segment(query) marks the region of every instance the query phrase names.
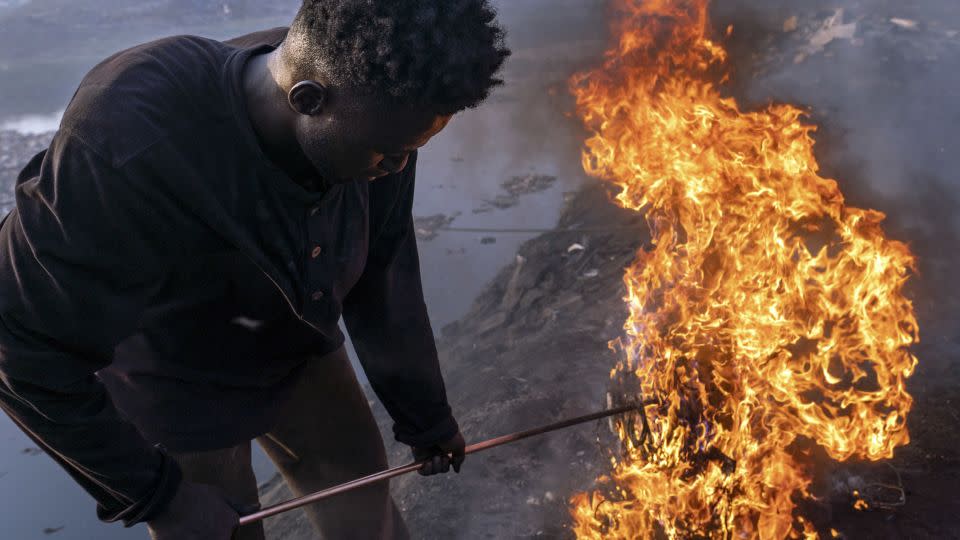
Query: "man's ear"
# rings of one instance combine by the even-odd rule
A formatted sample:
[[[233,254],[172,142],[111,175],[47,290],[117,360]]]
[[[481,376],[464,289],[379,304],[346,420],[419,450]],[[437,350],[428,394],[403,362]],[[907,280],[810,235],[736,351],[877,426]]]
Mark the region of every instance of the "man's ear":
[[[321,84],[312,80],[305,80],[297,83],[292,87],[288,93],[288,102],[291,108],[296,112],[303,115],[314,116],[323,111],[328,99],[328,90]]]

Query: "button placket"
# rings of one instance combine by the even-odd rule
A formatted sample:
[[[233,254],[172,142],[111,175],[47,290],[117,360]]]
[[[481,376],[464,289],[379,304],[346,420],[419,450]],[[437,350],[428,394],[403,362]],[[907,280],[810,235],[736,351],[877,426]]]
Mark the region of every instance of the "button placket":
[[[323,227],[317,222],[321,209],[322,204],[318,204],[310,209],[307,229],[309,246],[308,251],[310,259],[307,263],[307,288],[309,297],[315,305],[326,299],[327,293],[320,288],[324,286],[324,278],[328,274],[325,261],[321,256],[324,251],[323,246],[325,241],[323,237],[330,227]],[[316,308],[312,311],[319,316]]]

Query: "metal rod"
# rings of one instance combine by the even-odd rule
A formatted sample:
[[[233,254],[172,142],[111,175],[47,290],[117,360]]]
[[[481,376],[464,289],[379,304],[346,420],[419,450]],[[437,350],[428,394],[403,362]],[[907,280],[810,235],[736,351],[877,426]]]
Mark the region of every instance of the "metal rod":
[[[566,233],[582,233],[613,232],[631,230],[639,230],[647,227],[644,225],[620,226],[567,228],[563,229],[533,228],[495,228],[473,227],[441,227],[434,229],[435,231],[446,232],[479,233],[518,233],[523,234],[528,233],[532,234],[547,233],[553,234]]]
[[[240,517],[239,526],[246,525],[327,498],[355,489],[418,470],[425,462],[414,462],[373,474],[307,495],[270,506],[253,513]],[[502,436],[467,446],[464,454],[471,454],[531,437],[587,422],[620,414],[646,406],[647,401],[639,404],[635,403],[574,418],[532,429]]]

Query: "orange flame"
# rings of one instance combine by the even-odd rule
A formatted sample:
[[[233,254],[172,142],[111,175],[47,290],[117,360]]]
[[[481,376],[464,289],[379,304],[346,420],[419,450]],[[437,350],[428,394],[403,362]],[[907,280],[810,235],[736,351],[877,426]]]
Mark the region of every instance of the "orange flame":
[[[575,533],[582,538],[816,538],[815,526],[794,512],[797,500],[810,497],[809,443],[816,443],[834,460],[891,458],[894,448],[909,442],[905,420],[913,402],[904,385],[918,362],[908,349],[919,340],[913,306],[901,291],[915,264],[907,245],[887,239],[881,230],[882,212],[846,207],[836,181],[819,176],[811,134],[815,128],[802,122],[803,111],[791,105],[773,105],[759,111],[743,112],[733,99],[721,97],[713,81],[724,81],[726,51],[711,39],[706,0],[617,0],[616,41],[601,68],[574,77],[572,84],[580,115],[591,132],[582,161],[587,172],[621,187],[617,202],[626,208],[645,212],[654,243],[625,272],[630,316],[625,324],[626,336],[613,345],[623,355],[612,376],[634,380],[646,398],[659,397],[662,403],[647,407],[651,432],[647,445],[637,445],[638,430],[625,424],[618,425],[626,456],[614,462],[606,491],[576,495],[571,502]]]

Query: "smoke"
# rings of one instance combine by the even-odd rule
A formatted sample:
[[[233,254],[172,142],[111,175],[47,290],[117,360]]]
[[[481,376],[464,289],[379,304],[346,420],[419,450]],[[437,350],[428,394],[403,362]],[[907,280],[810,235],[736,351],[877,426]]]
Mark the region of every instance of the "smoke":
[[[960,299],[950,278],[960,262],[960,222],[957,218],[960,160],[960,109],[956,106],[960,85],[960,6],[952,0],[928,0],[906,3],[889,0],[796,2],[777,0],[761,3],[754,0],[716,0],[713,17],[718,27],[735,26],[729,45],[735,70],[729,91],[749,108],[773,101],[793,103],[810,108],[810,121],[818,125],[817,154],[823,176],[835,178],[851,206],[875,208],[889,215],[885,228],[893,238],[909,243],[918,258],[918,272],[910,284],[926,336],[956,331],[954,322],[960,315]],[[831,17],[839,16],[836,24],[857,25],[852,38],[833,40],[811,55],[800,54]]]

